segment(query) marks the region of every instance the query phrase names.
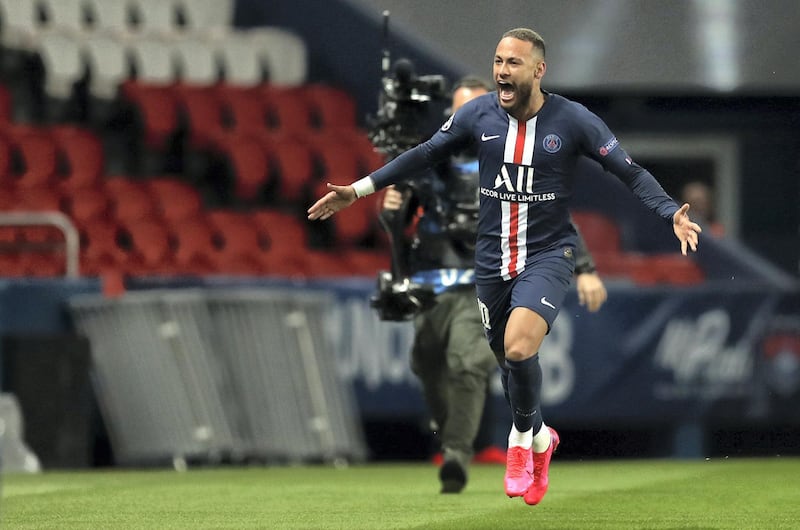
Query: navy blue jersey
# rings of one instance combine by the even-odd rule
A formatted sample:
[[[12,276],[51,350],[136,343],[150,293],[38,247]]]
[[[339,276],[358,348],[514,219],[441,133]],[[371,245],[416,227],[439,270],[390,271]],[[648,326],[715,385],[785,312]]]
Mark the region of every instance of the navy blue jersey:
[[[537,254],[561,247],[575,247],[577,235],[571,224],[567,206],[572,193],[575,168],[580,156],[588,156],[601,164],[604,169],[617,176],[653,211],[670,222],[678,207],[649,172],[632,161],[622,148],[614,135],[600,118],[583,106],[558,95],[547,93],[545,103],[536,116],[525,122],[518,121],[501,108],[494,92],[474,99],[464,105],[427,141],[401,155],[370,175],[377,189],[413,177],[420,171],[471,144],[477,145],[481,197],[476,252],[476,280],[511,279],[518,275]]]

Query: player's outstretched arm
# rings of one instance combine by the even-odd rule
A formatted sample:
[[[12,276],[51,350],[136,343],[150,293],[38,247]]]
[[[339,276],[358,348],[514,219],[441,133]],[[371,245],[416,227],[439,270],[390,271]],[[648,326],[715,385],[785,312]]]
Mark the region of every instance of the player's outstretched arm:
[[[693,251],[697,250],[699,235],[702,231],[701,227],[696,223],[692,222],[688,216],[689,204],[685,203],[681,207],[673,216],[673,229],[676,236],[681,241],[681,251],[683,255],[687,255],[687,246]]]
[[[328,183],[327,186],[330,191],[320,199],[313,204],[307,211],[309,220],[326,220],[338,211],[351,205],[358,198],[352,185],[341,186]]]

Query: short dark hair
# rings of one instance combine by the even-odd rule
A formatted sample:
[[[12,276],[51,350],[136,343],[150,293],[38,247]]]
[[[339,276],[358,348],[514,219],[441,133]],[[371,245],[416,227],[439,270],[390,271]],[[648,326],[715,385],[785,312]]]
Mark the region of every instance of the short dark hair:
[[[510,37],[532,43],[533,47],[540,50],[543,58],[545,56],[546,48],[544,39],[539,34],[533,30],[528,28],[516,28],[505,32],[502,37],[503,38]]]
[[[472,75],[467,75],[455,82],[452,88],[452,93],[454,93],[461,88],[467,88],[472,89],[481,88],[491,92],[495,89],[495,85],[480,77]]]

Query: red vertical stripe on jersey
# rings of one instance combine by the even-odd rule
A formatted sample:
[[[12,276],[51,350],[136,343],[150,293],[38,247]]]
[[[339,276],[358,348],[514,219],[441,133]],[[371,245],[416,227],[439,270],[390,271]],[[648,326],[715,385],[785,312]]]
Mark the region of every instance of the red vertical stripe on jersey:
[[[513,277],[517,274],[517,262],[519,251],[518,242],[519,220],[519,202],[510,202],[510,209],[509,245],[510,253],[509,275]],[[513,161],[516,164],[521,164],[522,160],[526,136],[526,122],[519,121],[515,145]]]

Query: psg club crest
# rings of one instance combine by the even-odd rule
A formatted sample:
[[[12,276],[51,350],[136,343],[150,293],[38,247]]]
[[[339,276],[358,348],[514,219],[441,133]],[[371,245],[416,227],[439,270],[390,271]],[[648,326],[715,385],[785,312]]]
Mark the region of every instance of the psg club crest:
[[[548,134],[543,140],[543,147],[547,152],[552,154],[558,152],[561,148],[562,144],[562,140],[558,135],[554,134]]]

